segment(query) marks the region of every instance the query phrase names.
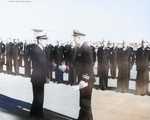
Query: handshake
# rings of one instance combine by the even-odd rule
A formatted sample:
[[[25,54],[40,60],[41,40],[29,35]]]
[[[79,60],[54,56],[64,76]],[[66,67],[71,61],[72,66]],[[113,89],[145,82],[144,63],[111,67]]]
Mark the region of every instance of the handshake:
[[[58,68],[59,69],[63,72],[64,72],[68,73],[69,71],[69,66],[66,66],[63,62],[62,65],[59,65]],[[53,66],[52,71],[55,71],[57,65],[54,63],[53,62]]]
[[[63,72],[64,72],[68,73],[69,69],[69,66],[67,66],[63,64],[61,65],[59,65],[58,69],[59,69]]]

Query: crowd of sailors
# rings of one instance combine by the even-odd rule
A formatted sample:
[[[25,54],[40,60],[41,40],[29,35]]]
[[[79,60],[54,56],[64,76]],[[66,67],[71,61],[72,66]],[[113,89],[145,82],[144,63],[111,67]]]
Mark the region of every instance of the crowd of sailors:
[[[136,89],[140,95],[144,95],[148,93],[149,77],[149,66],[150,54],[150,50],[146,41],[142,40],[141,45],[135,49],[133,48],[136,48],[132,46],[128,46],[125,41],[119,45],[120,44],[112,43],[108,42],[106,46],[103,40],[98,46],[91,45],[90,43],[90,47],[93,53],[93,65],[94,67],[96,60],[97,62],[97,72],[96,76],[100,77],[99,78],[99,88],[102,90],[107,90],[108,82],[108,72],[110,68],[111,78],[113,79],[117,79],[117,85],[118,91],[122,92],[123,93],[128,91],[130,76],[130,71],[135,63],[137,72],[136,83]],[[31,43],[24,42],[24,43],[14,39],[13,42],[7,42],[5,43],[1,41],[0,44],[0,72],[4,72],[4,70],[3,66],[6,65],[6,73],[9,74],[13,74],[18,75],[20,74],[19,69],[19,67],[24,67],[24,74],[27,78],[31,76],[32,69],[31,62],[28,51],[31,49]],[[71,44],[61,45],[60,46],[58,41],[55,46],[49,43],[45,49],[46,56],[47,58],[50,62],[54,62],[58,65],[62,65],[63,64],[68,65],[70,69],[68,73],[68,84],[73,85],[77,83],[78,73],[78,64],[75,59],[78,51],[78,47]],[[55,71],[55,79],[58,83],[62,83],[63,81],[63,72],[58,69],[58,70]],[[48,78],[52,79],[52,70],[48,69],[50,70],[47,70],[47,74]],[[12,66],[14,66],[14,74],[12,71]],[[116,76],[116,71],[118,68],[118,76]]]

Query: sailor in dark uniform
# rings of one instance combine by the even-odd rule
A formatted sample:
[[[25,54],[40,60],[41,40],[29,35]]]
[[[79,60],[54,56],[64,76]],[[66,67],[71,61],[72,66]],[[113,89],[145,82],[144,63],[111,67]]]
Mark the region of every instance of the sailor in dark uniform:
[[[3,70],[3,66],[5,59],[4,54],[5,56],[5,45],[1,40],[0,45],[0,72],[4,71]]]
[[[149,69],[150,53],[150,49],[146,46],[146,42],[143,40],[142,39],[142,44],[140,48],[137,50],[136,55],[136,64],[137,76],[136,85],[136,89],[140,95],[144,95],[148,93],[149,83]]]
[[[22,67],[22,63],[23,53],[23,42],[19,42],[19,39],[18,42],[18,58],[19,56],[18,62],[20,67]]]
[[[25,73],[25,77],[30,77],[31,75],[31,63],[29,53],[28,55],[30,48],[30,44],[27,44],[27,41],[25,41],[24,46],[24,61]]]
[[[123,42],[123,48],[120,48],[118,51],[118,56],[117,54],[118,61],[117,59],[118,64],[118,68],[119,70],[118,75],[118,79],[117,83],[118,91],[124,93],[128,91],[129,83],[129,77],[130,79],[129,73],[132,67],[130,60],[132,50],[129,48],[127,46],[125,42]]]
[[[68,84],[72,85],[75,84],[76,84],[77,72],[77,67],[75,59],[76,59],[78,48],[76,45],[72,50],[70,57],[69,66],[70,70],[69,71],[69,78],[68,76],[69,80],[68,78]]]
[[[111,77],[112,79],[116,78],[116,73],[117,63],[117,59],[118,49],[115,44],[116,43],[113,43],[113,47],[110,48],[110,65],[111,65],[110,69],[111,73]]]
[[[48,39],[46,35],[38,35],[37,38],[37,44],[33,44],[30,49],[29,54],[32,61],[32,65],[33,71],[31,76],[31,80],[33,91],[33,100],[30,112],[30,116],[34,118],[44,118],[43,108],[44,96],[44,85],[46,82],[47,70],[48,68],[52,69],[58,67],[56,68],[60,68],[55,64],[50,62],[49,61],[46,56],[44,49],[47,44],[47,39]]]
[[[108,71],[109,57],[109,47],[104,46],[104,43],[102,46],[98,48],[97,56],[98,58],[98,69],[99,83],[99,88],[102,90],[106,90],[107,89],[108,81]]]
[[[54,52],[55,50],[54,55],[54,60],[56,64],[60,65],[64,64],[63,57],[63,46],[59,46],[59,42],[56,43],[58,43],[54,48]],[[60,70],[56,68],[55,74],[55,78],[58,84],[59,83],[63,83],[63,72]]]
[[[6,45],[6,68],[7,74],[12,74],[12,62],[13,54],[13,50],[14,44],[10,41],[11,42],[7,42]]]
[[[13,51],[14,55],[13,53],[14,66],[15,74],[18,75],[19,73],[19,68],[18,55],[19,52],[18,45],[17,41],[14,39],[14,43],[12,44],[14,44]]]
[[[92,93],[93,85],[95,81],[95,78],[93,68],[93,55],[92,51],[90,47],[87,43],[83,41],[85,34],[82,33],[78,31],[74,30],[73,33],[75,43],[79,46],[78,52],[76,57],[76,61],[79,65],[79,80],[80,96],[80,108],[78,120],[93,120],[91,106],[91,97]]]
[[[53,57],[54,59],[54,48],[52,44],[50,44],[45,47],[46,56],[49,61],[49,62],[53,62],[54,61]],[[52,71],[53,70],[49,69],[47,71],[48,76],[47,76],[51,81],[52,79]]]

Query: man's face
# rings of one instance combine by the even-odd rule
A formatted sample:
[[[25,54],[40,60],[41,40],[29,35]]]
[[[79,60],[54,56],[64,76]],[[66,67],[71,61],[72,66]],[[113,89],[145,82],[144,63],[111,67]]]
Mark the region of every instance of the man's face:
[[[46,47],[47,43],[47,39],[39,39],[39,43],[44,47]]]
[[[113,43],[113,47],[117,46],[115,45],[117,44]]]
[[[127,43],[123,42],[123,48],[126,48],[126,44]]]
[[[74,40],[77,45],[80,45],[80,37],[78,36],[74,36]]]
[[[146,48],[146,42],[144,41],[142,41],[142,48]]]

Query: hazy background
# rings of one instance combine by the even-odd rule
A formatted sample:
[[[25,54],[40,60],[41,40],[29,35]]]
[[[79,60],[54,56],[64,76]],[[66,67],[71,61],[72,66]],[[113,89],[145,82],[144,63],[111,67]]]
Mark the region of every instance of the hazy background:
[[[86,34],[86,39],[89,41],[102,41],[102,40],[114,42],[122,42],[122,40],[129,42],[141,42],[141,39],[145,39],[146,41],[150,41],[150,0],[81,0],[22,0],[0,0],[0,36],[4,41],[8,38],[24,40],[29,40],[34,39],[34,32],[30,29],[43,29],[48,36],[50,41],[54,44],[56,40],[61,40],[61,42],[72,41],[73,39],[72,34],[74,29],[78,30]]]

